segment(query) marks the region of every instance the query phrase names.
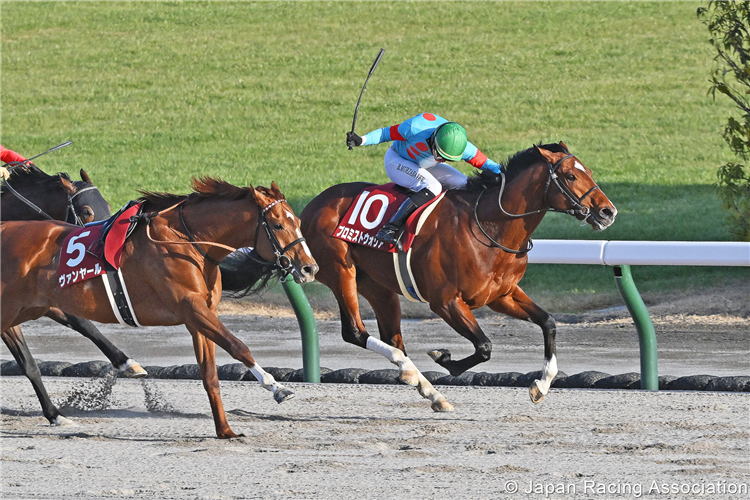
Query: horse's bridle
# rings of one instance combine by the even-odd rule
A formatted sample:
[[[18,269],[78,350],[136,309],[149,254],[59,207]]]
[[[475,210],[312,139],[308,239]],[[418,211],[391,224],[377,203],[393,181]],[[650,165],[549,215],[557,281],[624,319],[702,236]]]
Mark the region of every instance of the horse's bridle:
[[[502,205],[502,197],[505,187],[506,182],[505,173],[501,171],[501,185],[498,197],[498,204],[501,211],[507,216],[513,218],[518,218],[549,211],[554,212],[563,213],[574,216],[581,215],[585,217],[582,220],[582,226],[586,223],[588,219],[592,215],[588,207],[583,206],[582,202],[594,191],[601,188],[596,184],[580,197],[576,196],[565,183],[561,183],[556,171],[563,162],[575,155],[568,154],[553,164],[546,160],[546,164],[549,174],[544,190],[543,201],[548,204],[548,194],[550,186],[553,182],[566,199],[573,205],[573,209],[562,210],[550,207],[520,214],[512,214],[506,211]],[[530,238],[527,242],[525,249],[514,250],[506,247],[497,242],[485,232],[478,218],[477,209],[480,199],[487,188],[486,186],[480,193],[474,205],[474,218],[477,225],[484,236],[491,241],[490,246],[496,247],[513,254],[521,254],[526,253],[533,248],[533,244]]]
[[[97,189],[94,185],[76,191],[73,195],[67,194],[67,202],[65,222],[83,227],[85,224],[75,209],[73,202],[74,199],[84,192],[93,189]],[[10,185],[7,179],[3,179],[4,185],[8,190],[12,194],[32,209],[44,217],[49,220],[56,220],[40,208],[17,191]]]
[[[293,266],[290,258],[285,255],[290,248],[302,242],[306,241],[304,237],[300,237],[294,240],[286,246],[282,247],[275,235],[270,228],[266,218],[266,213],[275,205],[283,201],[285,201],[281,199],[273,202],[262,209],[259,208],[259,224],[262,225],[271,243],[276,260],[275,265],[287,273],[291,273],[295,278],[297,273]],[[254,246],[257,250],[257,245],[259,232],[256,227],[256,233]]]
[[[267,260],[260,256],[256,250],[257,257],[251,253],[246,254],[252,259],[264,266],[275,266],[286,273],[290,273],[293,277],[298,277],[298,271],[294,268],[291,260],[285,253],[294,246],[305,241],[304,237],[297,238],[286,246],[282,246],[271,229],[266,218],[266,214],[273,206],[284,201],[283,199],[279,199],[264,207],[258,206],[258,217],[253,248],[257,249],[258,240],[261,226],[264,229],[274,252],[275,262]],[[193,245],[206,260],[218,266],[220,262],[208,256],[198,245],[203,244],[218,246],[235,251],[237,250],[230,247],[211,242],[200,242],[196,241],[186,224],[183,217],[183,203],[179,203],[178,213],[180,221],[186,234]]]

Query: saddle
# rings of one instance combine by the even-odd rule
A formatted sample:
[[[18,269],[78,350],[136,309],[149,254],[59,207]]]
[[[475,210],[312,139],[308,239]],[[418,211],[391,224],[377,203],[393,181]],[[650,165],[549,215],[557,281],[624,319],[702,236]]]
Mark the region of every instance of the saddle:
[[[103,259],[116,269],[119,269],[122,250],[125,242],[136,227],[143,209],[143,203],[132,200],[107,220],[87,224],[85,227],[89,227],[101,225],[101,236],[96,240],[87,248],[87,252],[100,259]]]

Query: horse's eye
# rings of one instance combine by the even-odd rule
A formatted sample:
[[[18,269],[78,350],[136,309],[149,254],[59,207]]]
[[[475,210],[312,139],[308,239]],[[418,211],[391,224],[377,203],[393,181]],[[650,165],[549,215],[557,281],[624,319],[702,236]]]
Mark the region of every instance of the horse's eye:
[[[574,181],[576,180],[576,176],[573,174],[570,173],[565,175],[566,179],[570,181]]]
[[[279,230],[283,229],[283,225],[282,224],[277,222],[276,224],[275,222],[273,226],[274,230]]]

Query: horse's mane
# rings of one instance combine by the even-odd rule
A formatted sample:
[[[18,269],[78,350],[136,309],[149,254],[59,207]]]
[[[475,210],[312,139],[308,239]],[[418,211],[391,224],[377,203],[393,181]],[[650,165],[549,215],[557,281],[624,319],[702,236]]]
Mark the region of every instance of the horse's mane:
[[[505,174],[507,179],[506,182],[511,180],[520,173],[530,166],[546,160],[536,149],[536,147],[532,147],[516,153],[503,162]],[[466,185],[460,189],[471,192],[480,191],[494,185],[499,185],[502,181],[502,176],[488,171],[480,171],[471,176],[468,180]],[[537,147],[553,152],[557,152],[568,153],[567,148],[561,144],[557,143],[539,144]]]
[[[199,199],[222,199],[230,201],[241,199],[247,196],[250,191],[251,187],[237,187],[223,180],[211,177],[203,177],[198,179],[194,178],[192,182],[193,192],[187,195],[181,195],[162,192],[139,191],[142,195],[137,201],[147,202],[156,206],[152,208],[166,207],[179,202],[188,197],[193,197]],[[264,188],[257,188],[270,196],[270,192]]]
[[[60,172],[54,175],[50,175],[44,172],[35,165],[31,164],[17,167],[12,169],[8,180],[14,189],[21,189],[28,186],[35,185],[46,189],[53,188],[58,184],[58,176],[72,182],[68,174],[63,172]],[[4,186],[1,192],[5,192]]]
[[[267,285],[272,278],[280,273],[279,268],[274,265],[266,265],[258,261],[259,256],[242,252],[234,252],[221,261],[220,269],[227,271],[228,277],[226,281],[222,280],[226,292],[233,297],[240,297],[260,293]],[[197,199],[221,199],[232,201],[248,197],[252,187],[238,187],[220,179],[209,177],[203,177],[192,181],[193,192],[187,195],[181,195],[159,192],[140,191],[142,197],[137,200],[156,205],[149,210],[158,210],[166,208],[190,197]],[[276,199],[277,195],[270,189],[260,186],[255,189],[270,197]]]

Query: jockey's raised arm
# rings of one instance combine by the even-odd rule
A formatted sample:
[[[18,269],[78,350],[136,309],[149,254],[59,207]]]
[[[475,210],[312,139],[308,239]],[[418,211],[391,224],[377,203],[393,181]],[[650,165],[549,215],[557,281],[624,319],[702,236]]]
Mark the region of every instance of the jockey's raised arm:
[[[374,130],[361,137],[352,132],[347,133],[347,146],[373,145],[392,141],[393,144],[386,153],[384,160],[386,173],[393,182],[414,192],[413,196],[406,200],[390,221],[376,236],[380,240],[401,247],[397,234],[404,222],[416,209],[436,196],[443,190],[461,187],[466,184],[467,176],[445,162],[463,160],[477,168],[499,174],[501,166],[489,158],[467,139],[466,130],[461,125],[431,113],[421,113],[399,124]]]

